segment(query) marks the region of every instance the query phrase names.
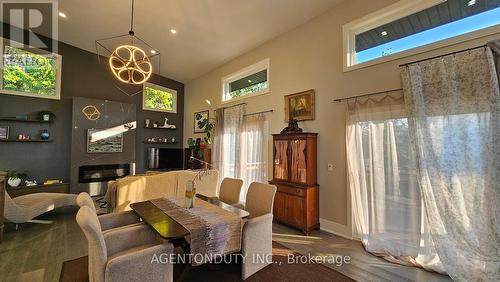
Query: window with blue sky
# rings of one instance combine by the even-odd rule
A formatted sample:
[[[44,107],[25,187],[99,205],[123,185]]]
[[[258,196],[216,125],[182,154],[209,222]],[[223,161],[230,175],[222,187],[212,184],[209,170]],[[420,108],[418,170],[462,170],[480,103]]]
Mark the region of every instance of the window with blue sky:
[[[449,0],[442,3],[384,25],[356,35],[355,38],[355,63],[357,64],[433,43],[494,26],[500,24],[500,0]]]

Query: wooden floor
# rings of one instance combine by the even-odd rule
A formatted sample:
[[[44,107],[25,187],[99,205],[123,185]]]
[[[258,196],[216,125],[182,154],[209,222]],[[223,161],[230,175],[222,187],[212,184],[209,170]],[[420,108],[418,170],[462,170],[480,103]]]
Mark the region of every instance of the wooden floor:
[[[21,231],[15,231],[12,224],[8,225],[4,240],[0,245],[0,281],[26,281],[30,282],[45,281],[58,281],[62,265],[64,261],[87,255],[87,246],[85,238],[74,220],[77,209],[67,208],[44,216],[43,219],[52,220],[52,224],[46,225],[29,223],[21,225]],[[315,231],[308,237],[302,235],[298,232],[278,224],[273,225],[273,239],[278,242],[302,254],[329,256],[333,255],[350,256],[351,263],[338,266],[326,263],[326,265],[358,281],[450,281],[449,277],[428,272],[418,268],[408,267],[393,264],[365,252],[363,248],[359,242],[349,240],[320,231]]]
[[[350,240],[321,231],[313,231],[310,236],[305,236],[301,233],[292,229],[278,224],[273,224],[273,240],[303,255],[320,256],[324,257],[339,256],[350,256],[350,263],[346,264],[330,263],[326,260],[325,265],[357,281],[424,281],[428,282],[433,281],[453,281],[447,276],[435,273],[429,272],[420,268],[403,266],[389,262],[379,257],[374,256],[367,252],[359,241]]]

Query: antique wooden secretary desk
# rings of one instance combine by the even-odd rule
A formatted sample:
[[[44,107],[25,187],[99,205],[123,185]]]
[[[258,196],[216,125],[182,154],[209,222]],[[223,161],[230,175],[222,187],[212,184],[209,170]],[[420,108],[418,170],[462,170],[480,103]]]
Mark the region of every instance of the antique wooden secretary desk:
[[[286,134],[273,134],[273,180],[269,182],[277,186],[277,191],[274,203],[274,216],[275,220],[286,225],[300,229],[308,236],[313,229],[319,228],[319,187],[317,183],[317,133],[288,133]]]

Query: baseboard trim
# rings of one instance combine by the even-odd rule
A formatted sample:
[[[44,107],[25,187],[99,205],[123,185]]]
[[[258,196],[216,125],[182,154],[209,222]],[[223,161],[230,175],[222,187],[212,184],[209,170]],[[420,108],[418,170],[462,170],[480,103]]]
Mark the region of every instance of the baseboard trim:
[[[352,233],[350,229],[347,225],[343,225],[332,221],[320,218],[320,229],[324,231],[350,240],[353,240]]]

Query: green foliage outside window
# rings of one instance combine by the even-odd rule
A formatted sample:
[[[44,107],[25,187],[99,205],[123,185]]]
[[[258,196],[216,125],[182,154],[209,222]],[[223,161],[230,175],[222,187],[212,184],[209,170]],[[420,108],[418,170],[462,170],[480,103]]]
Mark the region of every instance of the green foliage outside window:
[[[267,81],[266,81],[253,85],[237,90],[230,92],[229,95],[232,98],[230,99],[243,96],[254,93],[260,91],[261,91],[267,88]]]
[[[177,111],[174,108],[174,94],[167,91],[151,87],[144,87],[144,104],[145,108],[154,110],[167,111]]]
[[[57,60],[54,55],[46,56],[33,53],[9,46],[5,46],[3,57],[3,89],[33,94],[52,96],[56,96],[56,86]]]

